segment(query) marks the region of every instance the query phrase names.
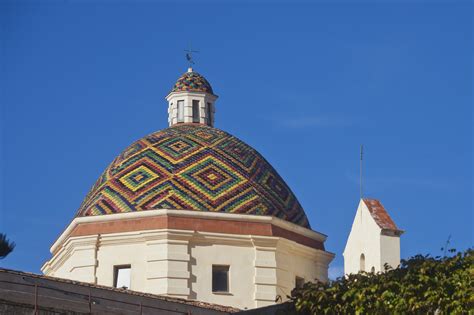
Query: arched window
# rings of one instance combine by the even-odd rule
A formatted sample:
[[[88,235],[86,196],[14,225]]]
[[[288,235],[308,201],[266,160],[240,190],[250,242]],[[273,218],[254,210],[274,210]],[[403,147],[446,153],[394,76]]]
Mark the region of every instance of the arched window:
[[[360,257],[360,271],[365,271],[365,255],[362,253]]]
[[[376,267],[372,266],[371,271],[373,273],[375,273],[375,268]]]

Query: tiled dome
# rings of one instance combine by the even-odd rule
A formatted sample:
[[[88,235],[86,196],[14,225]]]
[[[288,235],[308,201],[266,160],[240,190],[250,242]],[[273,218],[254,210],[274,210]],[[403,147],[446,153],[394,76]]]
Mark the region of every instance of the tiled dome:
[[[275,216],[309,228],[308,220],[300,204],[290,189],[270,164],[255,150],[237,138],[221,130],[198,124],[187,124],[171,127],[151,134],[135,142],[116,158],[101,176],[86,197],[78,212],[78,216],[89,216],[155,209],[184,209],[188,210],[254,214]]]
[[[203,92],[213,94],[212,88],[208,81],[201,75],[196,72],[194,72],[191,68],[179,78],[173,87],[172,92],[180,92],[184,91],[195,92]]]

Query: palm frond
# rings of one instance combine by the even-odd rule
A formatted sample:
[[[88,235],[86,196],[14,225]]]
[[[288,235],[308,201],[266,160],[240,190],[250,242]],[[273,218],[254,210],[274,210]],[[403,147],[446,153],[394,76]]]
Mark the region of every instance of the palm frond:
[[[2,259],[12,252],[15,247],[15,243],[8,240],[6,236],[6,234],[0,233],[0,259]]]

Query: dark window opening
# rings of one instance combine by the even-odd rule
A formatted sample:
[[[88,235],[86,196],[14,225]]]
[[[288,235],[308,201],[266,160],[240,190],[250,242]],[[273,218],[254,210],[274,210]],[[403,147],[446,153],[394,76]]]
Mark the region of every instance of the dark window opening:
[[[184,100],[178,100],[177,103],[177,121],[180,122],[184,122]]]
[[[119,288],[129,289],[130,287],[131,270],[131,266],[129,265],[121,265],[119,266],[114,266],[114,287]]]
[[[207,108],[206,106],[207,114],[207,124],[210,125],[211,125],[212,121],[212,107],[211,103],[207,103]]]
[[[295,287],[296,289],[300,289],[303,288],[305,282],[304,278],[303,278],[296,276],[295,279]]]
[[[360,271],[365,271],[365,255],[362,253],[360,257]]]
[[[193,100],[192,102],[193,118],[193,122],[195,123],[199,123],[200,121],[199,105],[199,101],[197,100]]]
[[[213,265],[212,268],[212,291],[215,292],[229,292],[229,266],[217,265]]]

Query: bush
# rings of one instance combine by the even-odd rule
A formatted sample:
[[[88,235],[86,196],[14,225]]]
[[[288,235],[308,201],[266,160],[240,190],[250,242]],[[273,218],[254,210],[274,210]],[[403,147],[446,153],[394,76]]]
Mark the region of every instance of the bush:
[[[307,283],[300,289],[293,291],[291,298],[297,313],[304,314],[474,314],[474,279],[474,265],[473,250],[469,249],[462,253],[460,252],[448,257],[434,257],[418,255],[406,260],[402,260],[398,268],[392,269],[387,266],[385,272],[378,274],[362,272],[325,283],[320,282],[312,283]]]

